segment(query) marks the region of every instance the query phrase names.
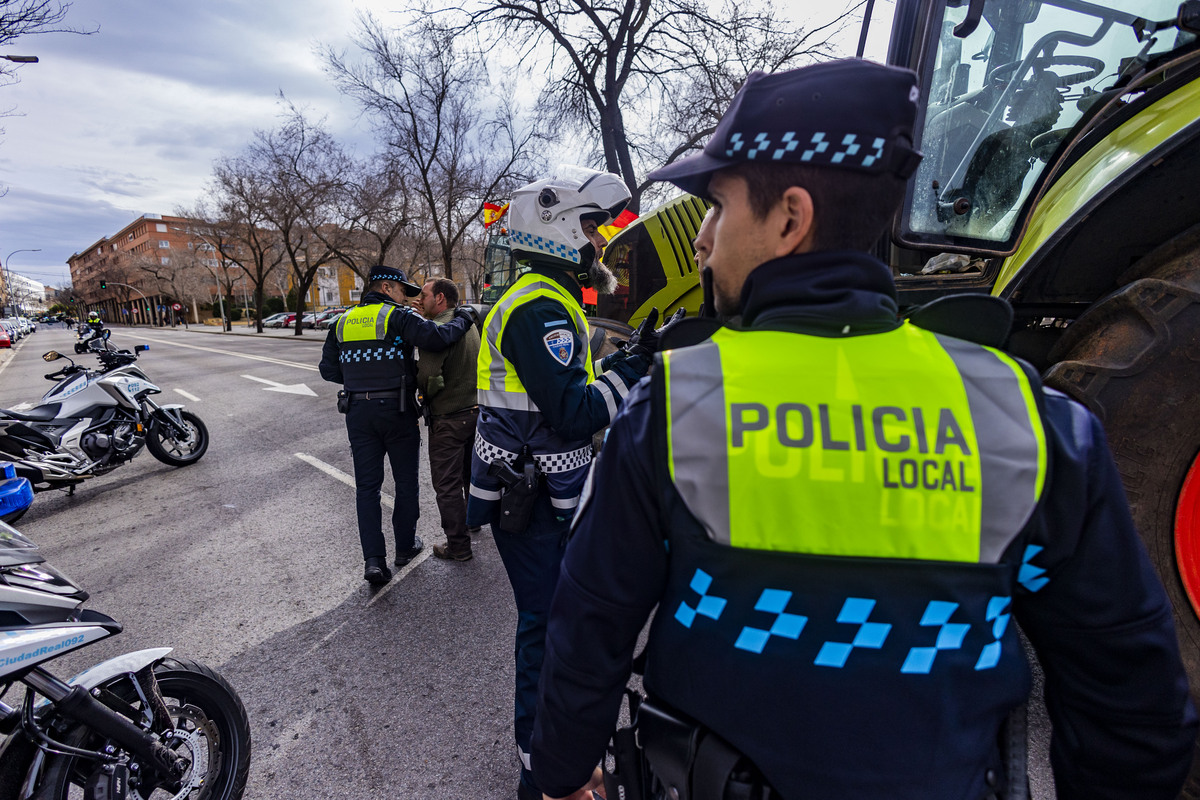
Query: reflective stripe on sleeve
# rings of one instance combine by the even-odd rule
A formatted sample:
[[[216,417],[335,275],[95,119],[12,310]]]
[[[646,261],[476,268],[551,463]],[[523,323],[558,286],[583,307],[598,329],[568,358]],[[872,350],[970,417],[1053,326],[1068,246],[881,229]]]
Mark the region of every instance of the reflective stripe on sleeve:
[[[608,411],[608,420],[610,424],[617,414],[619,402],[612,388],[605,376],[601,376],[593,384],[603,397]]]

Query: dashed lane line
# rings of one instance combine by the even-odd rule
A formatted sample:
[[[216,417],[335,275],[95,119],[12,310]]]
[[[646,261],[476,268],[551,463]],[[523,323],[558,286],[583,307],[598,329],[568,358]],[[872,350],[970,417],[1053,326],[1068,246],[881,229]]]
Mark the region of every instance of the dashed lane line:
[[[175,391],[187,399],[193,402],[201,402],[200,398],[197,397],[181,389],[176,388]]]
[[[392,581],[372,596],[367,605],[372,605],[389,592],[419,565],[431,556],[433,544],[444,544],[444,538],[427,542],[423,551],[407,565],[399,570]],[[337,480],[351,487],[355,486],[353,477],[331,465],[308,454],[302,453],[294,453],[296,457]],[[394,508],[394,499],[390,496],[381,493],[381,501],[383,505],[390,509]]]

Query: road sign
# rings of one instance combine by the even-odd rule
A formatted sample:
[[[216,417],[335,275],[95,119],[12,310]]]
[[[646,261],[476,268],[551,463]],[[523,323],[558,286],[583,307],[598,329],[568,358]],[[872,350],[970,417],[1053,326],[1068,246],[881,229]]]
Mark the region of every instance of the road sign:
[[[181,311],[183,307],[180,303],[174,303],[171,308],[175,311]]]

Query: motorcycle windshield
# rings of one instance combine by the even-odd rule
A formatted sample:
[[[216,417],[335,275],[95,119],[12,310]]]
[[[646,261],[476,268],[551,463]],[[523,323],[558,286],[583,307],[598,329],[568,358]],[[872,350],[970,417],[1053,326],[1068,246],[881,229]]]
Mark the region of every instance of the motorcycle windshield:
[[[42,561],[38,547],[21,533],[6,523],[0,521],[0,566],[7,566]]]

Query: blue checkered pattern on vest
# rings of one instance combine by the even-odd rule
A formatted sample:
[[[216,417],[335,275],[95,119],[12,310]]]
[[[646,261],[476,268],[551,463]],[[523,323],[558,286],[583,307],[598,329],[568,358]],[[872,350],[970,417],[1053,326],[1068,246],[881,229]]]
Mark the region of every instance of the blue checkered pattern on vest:
[[[339,360],[343,363],[359,363],[375,361],[384,361],[393,360],[402,355],[401,350],[396,346],[359,349],[342,349],[339,355]]]

